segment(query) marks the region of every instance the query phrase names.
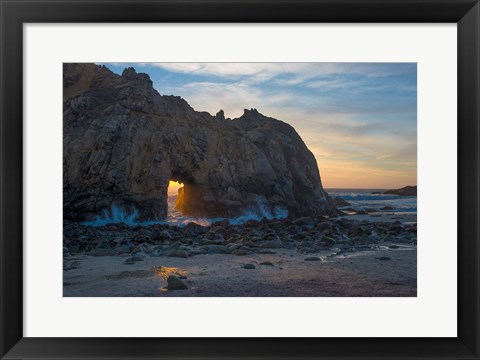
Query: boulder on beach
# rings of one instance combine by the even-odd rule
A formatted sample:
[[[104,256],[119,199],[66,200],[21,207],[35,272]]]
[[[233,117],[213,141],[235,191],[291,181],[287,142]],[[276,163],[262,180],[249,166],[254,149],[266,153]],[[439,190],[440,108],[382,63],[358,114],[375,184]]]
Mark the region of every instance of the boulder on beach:
[[[169,275],[167,279],[167,289],[170,290],[181,290],[186,289],[188,288],[186,284],[182,280],[177,277],[173,275]]]
[[[153,87],[153,83],[147,74],[137,72],[131,67],[118,76],[103,65],[67,63],[63,66],[63,132],[63,183],[64,219],[82,221],[110,211],[112,217],[142,220],[157,220],[167,217],[167,202],[169,181],[176,181],[183,184],[175,206],[186,216],[225,217],[238,216],[246,211],[259,209],[270,212],[273,216],[287,213],[291,216],[338,215],[334,202],[322,187],[319,170],[314,156],[293,127],[286,123],[261,114],[255,109],[245,110],[243,115],[236,119],[226,119],[222,110],[216,116],[196,111],[183,99],[177,96],[160,95]]]
[[[417,186],[408,186],[398,189],[389,190],[383,193],[386,194],[390,194],[402,196],[417,196]]]

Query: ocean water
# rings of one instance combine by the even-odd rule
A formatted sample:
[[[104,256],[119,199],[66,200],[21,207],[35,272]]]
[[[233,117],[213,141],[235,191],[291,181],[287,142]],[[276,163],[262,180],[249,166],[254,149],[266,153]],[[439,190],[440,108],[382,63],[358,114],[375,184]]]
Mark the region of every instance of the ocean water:
[[[374,192],[384,193],[388,189],[325,189],[331,197],[339,197],[345,200],[352,205],[338,208],[341,209],[351,208],[355,210],[362,210],[373,209],[377,212],[382,213],[409,214],[417,214],[417,196],[404,196],[381,194],[371,194]],[[382,210],[386,206],[393,207],[393,210]]]

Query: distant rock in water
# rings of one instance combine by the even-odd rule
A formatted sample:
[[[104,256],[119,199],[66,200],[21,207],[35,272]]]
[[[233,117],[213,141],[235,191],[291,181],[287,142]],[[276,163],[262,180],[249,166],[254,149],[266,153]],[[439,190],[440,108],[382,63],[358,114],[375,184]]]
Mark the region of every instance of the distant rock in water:
[[[338,196],[334,197],[333,198],[334,204],[339,207],[346,206],[350,206],[351,204],[342,198]]]
[[[288,212],[291,216],[337,214],[335,205],[322,186],[316,160],[293,127],[281,121],[264,116],[254,109],[247,110],[237,119],[226,119],[222,110],[213,116],[206,112],[197,112],[182,98],[174,96],[162,96],[154,89],[149,76],[127,67],[119,77],[105,67],[92,64],[63,64],[64,95],[63,190],[65,219],[85,220],[109,210],[113,204],[125,210],[138,212],[138,220],[157,220],[167,217],[167,191],[170,180],[182,182],[184,186],[176,205],[184,215],[214,217],[232,217],[254,208],[265,209],[274,215],[278,212]]]
[[[417,186],[407,186],[399,189],[389,190],[383,193],[386,194],[390,194],[402,196],[417,196]]]

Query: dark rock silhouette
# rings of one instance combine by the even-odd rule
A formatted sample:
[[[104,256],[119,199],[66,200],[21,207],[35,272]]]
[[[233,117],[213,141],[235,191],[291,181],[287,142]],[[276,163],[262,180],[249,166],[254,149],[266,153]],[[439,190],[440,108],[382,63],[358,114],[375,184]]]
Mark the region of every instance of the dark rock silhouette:
[[[403,196],[417,196],[417,186],[407,186],[399,189],[389,190],[383,193],[385,194],[389,194]]]
[[[105,67],[92,64],[64,64],[64,146],[63,150],[64,192],[64,219],[89,219],[115,204],[127,210],[136,209],[141,220],[161,219],[167,215],[167,190],[170,179],[184,183],[176,206],[186,215],[207,216],[236,216],[249,209],[263,208],[274,214],[286,208],[291,216],[329,214],[336,214],[335,205],[322,187],[316,160],[292,126],[281,121],[264,116],[254,109],[248,110],[238,119],[225,119],[222,109],[214,117],[206,112],[195,112],[184,99],[174,96],[161,96],[153,87],[149,76],[129,68],[124,70],[122,76],[116,75]]]
[[[334,204],[339,207],[348,206],[352,205],[349,202],[338,196],[335,197],[333,197]]]

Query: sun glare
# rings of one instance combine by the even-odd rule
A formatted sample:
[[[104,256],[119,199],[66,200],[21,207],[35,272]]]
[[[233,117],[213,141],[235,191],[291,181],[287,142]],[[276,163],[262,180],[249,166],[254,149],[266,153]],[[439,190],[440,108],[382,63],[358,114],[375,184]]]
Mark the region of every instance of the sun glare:
[[[179,194],[178,193],[179,188],[183,187],[183,183],[174,181],[170,181],[169,183],[168,190],[168,196],[175,195]]]

